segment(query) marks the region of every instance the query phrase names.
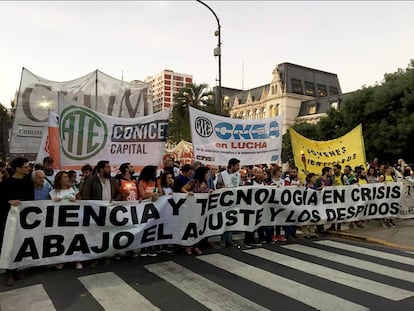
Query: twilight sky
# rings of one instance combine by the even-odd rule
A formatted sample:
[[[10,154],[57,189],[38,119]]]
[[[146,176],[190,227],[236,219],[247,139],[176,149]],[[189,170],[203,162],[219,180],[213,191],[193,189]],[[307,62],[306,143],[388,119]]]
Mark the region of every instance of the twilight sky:
[[[218,26],[215,18],[207,8],[195,1],[27,1],[0,1],[0,103],[8,107],[19,85],[22,66],[45,79],[63,82],[77,78],[98,69],[114,77],[128,81],[137,79],[142,80],[165,69],[192,74],[196,83],[206,83],[213,87],[218,76],[218,61],[212,54],[218,39],[213,35]],[[205,1],[216,13],[220,19],[222,40],[222,86],[247,89],[270,83],[273,70],[278,63],[289,62],[338,74],[342,92],[354,91],[364,85],[372,85],[382,80],[384,73],[394,72],[401,68],[405,69],[413,56],[414,46],[414,2],[378,1]]]

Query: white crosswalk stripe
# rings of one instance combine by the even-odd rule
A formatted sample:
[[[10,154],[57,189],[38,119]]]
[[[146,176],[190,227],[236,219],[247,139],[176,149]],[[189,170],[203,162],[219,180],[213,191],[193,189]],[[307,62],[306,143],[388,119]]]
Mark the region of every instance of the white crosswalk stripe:
[[[157,275],[186,293],[188,295],[201,303],[211,310],[218,310],[216,311],[227,310],[231,311],[234,310],[268,310],[245,298],[232,292],[229,290],[173,262],[169,261],[169,262],[147,265],[144,268]]]
[[[372,256],[389,260],[409,265],[414,265],[414,259],[385,252],[362,247],[333,241],[327,240],[321,241],[315,241],[314,243],[327,246],[334,248],[351,251],[358,253]]]
[[[241,277],[277,292],[288,296],[319,310],[324,310],[328,311],[332,310],[343,311],[347,310],[351,311],[362,310],[370,310],[365,307],[333,295],[276,275],[264,270],[252,266],[220,254],[212,254],[203,256],[197,258],[221,269]]]
[[[382,297],[395,301],[407,298],[413,296],[414,292],[409,291],[384,284],[346,273],[299,259],[260,248],[261,249],[246,250],[245,252],[285,266],[289,267],[344,285]]]
[[[308,246],[296,244],[290,245],[285,245],[281,247],[305,254],[310,255],[341,264],[354,267],[379,274],[403,280],[410,282],[414,282],[414,273],[394,268],[355,258],[315,248]]]
[[[88,304],[87,311],[104,310],[108,311],[165,310],[179,311],[204,309],[215,310],[246,310],[250,311],[275,309],[306,310],[311,309],[345,311],[374,310],[384,303],[390,303],[390,307],[405,305],[414,298],[414,274],[412,270],[413,258],[404,252],[398,254],[328,240],[309,243],[286,244],[245,250],[241,253],[236,248],[224,250],[226,255],[220,252],[207,254],[193,258],[185,256],[168,257],[166,261],[148,262],[143,266],[137,267],[130,263],[134,273],[119,270],[121,274],[112,272],[97,273],[83,276],[69,274],[70,280],[52,285],[48,283],[40,284],[14,289],[4,288],[0,295],[0,311],[66,311],[78,310],[84,303]],[[83,297],[73,309],[60,301],[61,297],[70,291],[68,285],[77,293],[75,298]],[[162,288],[163,293],[171,293],[159,299],[158,293],[154,292],[154,288]],[[280,297],[272,302],[271,297]],[[408,271],[402,270],[405,264]]]
[[[0,311],[27,311],[31,310],[36,311],[54,311],[56,310],[52,302],[49,297],[44,288],[41,284],[38,284],[30,286],[21,288],[7,291],[8,292],[0,292]]]
[[[130,286],[113,272],[108,272],[79,277],[78,279],[106,311],[127,311],[146,310],[150,311],[160,310],[149,301]]]

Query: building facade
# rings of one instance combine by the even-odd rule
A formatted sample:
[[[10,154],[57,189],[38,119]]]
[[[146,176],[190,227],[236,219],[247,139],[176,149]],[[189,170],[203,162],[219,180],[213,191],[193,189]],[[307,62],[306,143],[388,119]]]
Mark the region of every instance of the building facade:
[[[149,82],[149,92],[152,97],[153,107],[153,113],[158,112],[170,107],[172,104],[174,95],[177,94],[179,89],[189,84],[193,83],[193,79],[192,75],[179,73],[167,69],[153,76],[145,78],[145,82]]]
[[[244,91],[231,96],[229,100],[230,116],[234,118],[247,119],[256,119],[269,118],[283,114],[283,127],[282,132],[285,133],[290,126],[297,122],[304,102],[330,97],[334,98],[341,95],[341,90],[338,78],[336,74],[289,63],[283,63],[276,66],[272,73],[273,75],[271,82],[268,84]],[[323,113],[317,110],[317,105],[314,105],[314,109],[307,110],[309,115],[314,115],[318,114],[317,122],[321,116],[326,115],[327,110]],[[305,117],[302,122],[306,122],[306,114],[300,117]]]

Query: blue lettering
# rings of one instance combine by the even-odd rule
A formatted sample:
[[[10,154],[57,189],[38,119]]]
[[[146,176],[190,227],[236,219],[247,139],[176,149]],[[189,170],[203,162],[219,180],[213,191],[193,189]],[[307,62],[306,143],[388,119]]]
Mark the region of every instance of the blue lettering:
[[[217,136],[222,139],[230,139],[231,137],[231,132],[225,131],[228,130],[232,130],[232,125],[229,123],[221,122],[215,126],[215,131]],[[224,132],[223,130],[224,128]]]

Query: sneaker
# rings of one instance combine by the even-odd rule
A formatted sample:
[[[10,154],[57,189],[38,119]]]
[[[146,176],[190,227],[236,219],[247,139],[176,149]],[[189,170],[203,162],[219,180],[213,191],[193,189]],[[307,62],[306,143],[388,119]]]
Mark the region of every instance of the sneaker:
[[[148,253],[148,256],[153,257],[155,257],[159,255],[154,251],[148,251],[147,255]]]
[[[289,236],[287,238],[288,243],[289,242],[295,242],[296,240],[296,238]]]
[[[56,269],[59,270],[63,269],[64,265],[61,263],[56,265]]]
[[[244,247],[249,249],[253,247],[252,246],[251,244],[246,244],[245,242]]]
[[[188,255],[192,255],[192,251],[190,247],[187,247],[185,250],[186,254]]]
[[[143,257],[147,257],[148,255],[147,251],[146,250],[142,250],[139,255],[139,256]]]
[[[262,243],[261,243],[257,241],[253,241],[252,243],[249,243],[253,246],[257,246],[258,247],[262,246]]]
[[[99,260],[95,260],[91,262],[90,265],[91,268],[96,268],[99,262],[97,261]]]
[[[83,269],[83,266],[81,262],[76,262],[76,264],[75,269],[79,270]]]
[[[14,272],[13,275],[14,279],[19,280],[23,280],[25,277],[23,271],[19,270],[18,270]]]
[[[173,249],[170,247],[168,247],[163,251],[168,254],[172,254],[173,253]]]
[[[115,260],[120,260],[121,256],[120,258],[120,254],[115,254],[114,257]]]
[[[286,241],[286,237],[283,235],[278,235],[276,238],[277,241]]]
[[[194,251],[195,255],[201,255],[202,253],[202,251],[198,248],[194,248]]]
[[[6,274],[6,278],[4,283],[6,287],[7,286],[13,286],[15,283],[15,281],[12,274]]]
[[[272,235],[272,241],[277,241],[277,236],[276,235]]]
[[[140,250],[133,250],[131,256],[135,258],[139,256],[140,256]]]

